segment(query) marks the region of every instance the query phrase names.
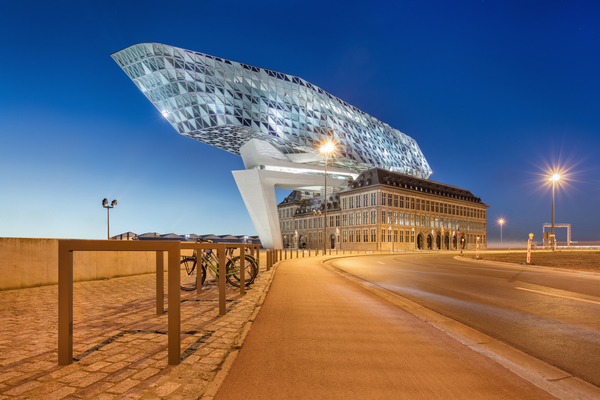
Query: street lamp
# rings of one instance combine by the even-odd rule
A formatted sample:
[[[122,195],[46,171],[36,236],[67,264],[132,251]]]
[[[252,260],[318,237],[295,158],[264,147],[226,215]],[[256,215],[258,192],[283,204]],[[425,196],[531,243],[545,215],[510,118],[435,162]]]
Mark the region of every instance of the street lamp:
[[[108,205],[108,201],[105,197],[102,201],[102,206],[107,209],[107,238],[110,239],[110,227],[109,210],[118,204],[116,199],[112,201],[110,205]]]
[[[501,219],[497,222],[499,222],[501,230],[501,247],[502,245],[502,228],[505,221],[502,219]]]
[[[331,142],[326,142],[320,149],[321,153],[325,154],[325,180],[324,185],[325,183],[324,192],[324,220],[323,233],[324,231],[323,238],[323,256],[326,252],[327,234],[327,166],[328,158],[329,154],[333,152],[335,148],[334,144]]]
[[[551,232],[552,236],[552,241],[551,243],[553,252],[555,249],[555,240],[556,242],[555,235],[554,227],[555,223],[555,184],[561,179],[561,175],[557,173],[554,173],[550,178],[549,180],[552,181],[552,228]]]

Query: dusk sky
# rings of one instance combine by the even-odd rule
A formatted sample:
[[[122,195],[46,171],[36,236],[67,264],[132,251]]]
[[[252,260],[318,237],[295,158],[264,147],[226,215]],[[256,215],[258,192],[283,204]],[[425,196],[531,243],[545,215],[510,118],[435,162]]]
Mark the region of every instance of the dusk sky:
[[[600,241],[600,3],[596,1],[246,1],[108,1],[4,2],[0,16],[1,57],[0,106],[0,237],[106,238],[106,211],[101,205],[102,198],[119,201],[111,213],[111,235],[129,231],[137,233],[257,234],[230,171],[244,168],[240,157],[179,135],[113,60],[110,54],[139,42],[158,42],[299,76],[415,139],[434,172],[429,179],[467,189],[488,205],[488,234],[490,245],[501,238],[497,218],[504,217],[503,242],[524,243],[530,231],[541,242],[542,224],[551,220],[551,193],[547,173],[553,166],[568,170],[567,178],[556,191],[556,223],[572,223],[573,241]],[[557,229],[558,241],[566,240],[566,229]],[[289,192],[277,191],[280,200]]]

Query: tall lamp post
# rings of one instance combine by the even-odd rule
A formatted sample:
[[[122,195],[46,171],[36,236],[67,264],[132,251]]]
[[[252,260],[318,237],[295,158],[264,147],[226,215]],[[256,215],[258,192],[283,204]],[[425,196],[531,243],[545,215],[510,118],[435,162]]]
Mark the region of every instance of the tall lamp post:
[[[110,239],[110,227],[109,210],[118,204],[116,199],[112,201],[110,205],[108,205],[108,201],[105,197],[102,201],[102,206],[107,209],[107,239]]]
[[[499,222],[501,230],[501,247],[502,245],[502,231],[504,220],[502,219],[500,219]]]
[[[324,205],[323,243],[323,256],[326,252],[327,240],[327,171],[328,157],[330,153],[332,153],[335,147],[332,142],[327,142],[320,148],[320,152],[325,155],[325,170]]]
[[[551,244],[553,252],[555,249],[555,229],[554,231],[555,225],[555,184],[560,180],[561,176],[560,174],[556,173],[554,173],[549,180],[552,181],[552,226],[551,228],[552,240]]]

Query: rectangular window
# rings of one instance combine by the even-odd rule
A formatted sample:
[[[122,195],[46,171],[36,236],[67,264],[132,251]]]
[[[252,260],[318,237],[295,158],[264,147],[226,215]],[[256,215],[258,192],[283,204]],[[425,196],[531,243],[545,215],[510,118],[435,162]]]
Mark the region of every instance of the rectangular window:
[[[394,195],[394,207],[398,207],[398,195]]]
[[[414,231],[410,231],[410,240],[411,238],[410,242],[413,243],[415,242],[415,233]],[[408,238],[408,235],[407,236]]]
[[[389,229],[387,231],[388,236],[387,234],[387,240],[388,242],[392,242],[392,231],[393,230]]]
[[[400,225],[404,225],[404,214],[402,213],[399,214],[399,219],[398,224]]]
[[[429,212],[430,210],[430,202],[428,199],[426,202],[426,211]]]
[[[415,198],[411,198],[410,201],[411,206],[410,209],[414,210],[415,208]]]
[[[349,221],[348,225],[350,226],[354,225],[353,220],[354,214],[352,213],[348,215]]]
[[[355,231],[351,230],[349,232],[349,242],[354,242],[354,232]]]
[[[294,223],[294,229],[298,229],[298,220],[295,220]]]
[[[312,221],[314,220],[310,219],[308,221],[308,226],[309,224],[308,228],[311,229],[312,229]]]
[[[410,217],[410,224],[411,226],[415,226],[415,219],[414,214],[411,214]]]
[[[399,206],[400,208],[404,208],[404,196],[399,196]]]
[[[355,199],[356,207],[356,208],[360,208],[361,206],[361,196],[359,195],[357,195]]]
[[[400,243],[404,242],[404,232],[405,231],[401,230],[399,232],[399,241]]]
[[[370,232],[366,229],[364,230],[363,231],[363,240],[364,242],[368,242],[369,237],[368,233]]]
[[[390,194],[388,194],[388,199],[387,204],[390,208],[391,207],[393,202],[392,195]]]
[[[366,207],[369,205],[369,199],[368,194],[364,194],[363,197],[363,206]]]
[[[386,217],[386,213],[387,212],[383,211],[381,213],[381,220],[380,220],[382,224],[385,223]]]
[[[381,242],[384,243],[385,241],[385,235],[386,231],[387,230],[383,229],[381,231]]]
[[[377,204],[377,194],[378,193],[374,192],[372,193],[371,194],[371,206],[376,206]]]
[[[352,209],[354,208],[354,197],[349,197],[349,208]]]
[[[343,243],[346,243],[347,241],[347,231],[344,230],[342,233],[342,237]]]
[[[342,200],[342,208],[344,211],[347,207],[347,200],[348,199],[344,198]]]
[[[394,231],[394,235],[393,240],[394,242],[398,242],[398,230],[394,230],[393,233]]]
[[[392,212],[388,212],[387,215],[387,224],[391,224],[392,222]]]
[[[381,205],[384,205],[385,207],[387,200],[387,195],[386,193],[382,193],[381,195],[382,201]]]
[[[371,242],[375,243],[376,241],[376,229],[372,229],[371,232]]]
[[[430,218],[429,216],[426,216],[426,225],[427,227],[431,227],[431,223]]]
[[[306,229],[307,229],[307,225],[308,221],[307,219],[304,219],[303,228]]]
[[[335,226],[338,227],[340,226],[340,217],[341,216],[337,215],[335,217]]]
[[[420,199],[416,199],[416,210],[419,211],[420,211],[421,207],[420,209],[421,200]]]
[[[359,212],[360,213],[356,213],[356,225],[361,225],[361,213]]]
[[[360,230],[356,230],[356,242],[360,242],[361,240],[361,232]]]
[[[329,225],[327,226],[332,227],[334,226],[334,216],[330,216],[329,219]]]
[[[435,213],[439,213],[440,212],[439,207],[439,203],[437,202],[435,202]]]
[[[369,223],[369,214],[368,212],[364,212],[363,215],[363,220],[365,225]]]
[[[377,223],[376,218],[376,211],[372,211],[371,214],[371,224],[375,224]]]
[[[448,214],[447,204],[443,204],[443,212],[444,214]]]
[[[342,217],[342,226],[347,226],[347,214],[343,214]]]
[[[426,225],[425,224],[425,217],[423,214],[421,217],[421,226],[428,226]]]
[[[398,223],[398,214],[399,213],[395,212],[393,214],[393,222],[396,226]]]

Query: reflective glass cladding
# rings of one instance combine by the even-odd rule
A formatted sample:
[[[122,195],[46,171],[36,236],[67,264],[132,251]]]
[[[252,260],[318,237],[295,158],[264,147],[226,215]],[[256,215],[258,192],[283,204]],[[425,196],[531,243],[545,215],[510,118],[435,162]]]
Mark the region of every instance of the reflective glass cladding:
[[[113,54],[113,58],[146,96],[179,133],[238,155],[240,147],[254,137],[272,144],[285,154],[306,154],[308,163],[323,163],[322,158],[309,156],[317,153],[325,140],[333,140],[336,144],[333,166],[361,171],[376,167],[424,178],[428,178],[432,171],[415,140],[299,77],[158,43],[144,43],[134,45]]]

